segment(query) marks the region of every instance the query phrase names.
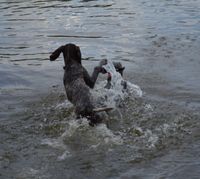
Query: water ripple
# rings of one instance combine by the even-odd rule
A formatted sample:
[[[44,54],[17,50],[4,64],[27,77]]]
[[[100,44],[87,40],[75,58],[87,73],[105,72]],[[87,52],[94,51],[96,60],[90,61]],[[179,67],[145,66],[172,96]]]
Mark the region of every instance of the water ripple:
[[[102,38],[107,38],[109,37],[95,36],[85,36],[71,35],[47,35],[47,37],[53,37],[64,38],[62,37],[66,38],[70,37],[71,38],[91,38],[95,39]]]
[[[170,152],[171,148],[179,148],[189,138],[188,147],[195,140],[199,140],[199,135],[193,137],[195,129],[199,131],[200,70],[199,54],[200,44],[200,3],[196,0],[162,0],[124,0],[32,0],[1,0],[0,5],[0,94],[0,117],[4,122],[0,124],[0,166],[0,177],[5,178],[47,178],[118,178],[122,176],[129,178],[148,178],[154,176],[162,178],[174,172],[174,167],[163,167],[166,162],[161,162],[153,169],[145,169],[144,164],[148,166],[155,166],[152,160],[161,160],[160,156]],[[67,43],[74,43],[80,46],[83,58],[83,65],[91,71],[101,58],[106,58],[115,61],[121,61],[126,68],[124,72],[126,80],[136,83],[141,87],[144,94],[143,99],[129,98],[119,107],[119,111],[113,114],[109,130],[106,126],[93,128],[87,125],[86,131],[77,121],[73,120],[73,108],[64,108],[60,109],[55,107],[66,99],[62,85],[63,61],[61,57],[55,63],[50,63],[48,58],[51,52],[61,45]],[[59,136],[73,128],[74,123],[78,130],[63,137],[64,146],[70,146],[72,155],[68,156],[68,147],[63,151],[58,146],[55,150],[47,146],[41,146],[40,141],[45,138],[56,140],[56,136]],[[196,151],[192,147],[188,154],[195,157],[199,152],[199,144]],[[167,163],[171,164],[175,154],[170,157],[166,156]],[[177,161],[184,161],[185,157],[177,156],[183,159],[172,162],[173,166],[177,166]],[[107,76],[102,75],[99,80],[106,79]],[[191,170],[200,170],[195,165]],[[194,173],[189,170],[181,173]],[[185,166],[187,162],[181,163],[181,167]],[[37,98],[40,102],[33,103]],[[61,156],[59,162],[56,156]],[[26,108],[31,108],[27,113]],[[119,115],[120,110],[123,115]],[[193,159],[192,164],[196,164]]]

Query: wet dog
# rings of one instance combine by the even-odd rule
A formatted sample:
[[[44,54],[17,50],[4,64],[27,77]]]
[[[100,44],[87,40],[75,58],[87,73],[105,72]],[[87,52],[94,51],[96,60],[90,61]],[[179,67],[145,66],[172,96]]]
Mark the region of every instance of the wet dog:
[[[53,52],[50,56],[50,61],[53,61],[57,59],[62,52],[63,54],[65,66],[63,67],[64,69],[64,76],[63,81],[68,100],[75,106],[75,111],[77,115],[77,117],[85,117],[90,120],[90,124],[93,125],[97,123],[101,122],[101,120],[99,116],[94,112],[94,106],[92,102],[92,97],[89,88],[93,88],[97,79],[99,73],[103,72],[103,70],[102,66],[99,66],[95,67],[91,77],[86,70],[82,65],[81,60],[81,52],[79,47],[73,44],[67,44],[62,46],[61,46]]]

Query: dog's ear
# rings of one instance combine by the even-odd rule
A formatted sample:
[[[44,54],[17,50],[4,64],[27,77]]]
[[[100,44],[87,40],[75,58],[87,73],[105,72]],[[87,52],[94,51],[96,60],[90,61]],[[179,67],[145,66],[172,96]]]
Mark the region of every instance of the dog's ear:
[[[119,70],[117,70],[121,75],[122,76],[123,76],[123,72],[125,68],[126,67],[124,67],[120,68]]]
[[[123,71],[125,68],[126,67],[123,67],[119,70]]]
[[[52,61],[56,60],[59,56],[62,51],[63,53],[64,46],[61,46],[53,52],[50,56],[50,61]]]

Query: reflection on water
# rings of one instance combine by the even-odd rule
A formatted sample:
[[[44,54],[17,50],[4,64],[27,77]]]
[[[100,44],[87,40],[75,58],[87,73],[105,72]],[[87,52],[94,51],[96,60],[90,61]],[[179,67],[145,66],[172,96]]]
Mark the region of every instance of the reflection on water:
[[[200,88],[199,60],[200,34],[200,1],[172,0],[155,1],[145,0],[141,1],[121,0],[32,0],[28,1],[20,0],[0,0],[0,101],[0,178],[56,178],[95,178],[118,178],[122,177],[131,178],[175,178],[194,178],[199,175],[199,166],[196,162],[199,158],[199,138],[198,131]],[[84,122],[74,121],[73,107],[67,103],[62,84],[62,72],[63,60],[61,56],[56,63],[50,63],[48,59],[50,52],[59,46],[71,42],[80,46],[82,53],[84,66],[91,71],[101,58],[106,58],[122,62],[125,67],[125,80],[138,84],[144,93],[143,98],[130,97],[124,101],[119,108],[110,114],[110,120],[107,125],[103,124],[92,129]],[[102,75],[100,80],[106,78]],[[179,152],[184,154],[180,157]]]

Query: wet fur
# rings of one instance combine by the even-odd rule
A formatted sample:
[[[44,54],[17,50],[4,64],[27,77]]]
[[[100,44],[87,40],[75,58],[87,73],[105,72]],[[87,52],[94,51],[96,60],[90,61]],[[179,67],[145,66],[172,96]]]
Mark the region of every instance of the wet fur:
[[[85,68],[82,66],[81,61],[81,52],[79,47],[73,44],[67,44],[65,45],[60,47],[53,52],[50,57],[50,60],[53,61],[59,57],[60,53],[63,53],[64,60],[65,64],[64,69],[64,76],[63,81],[67,96],[68,100],[75,106],[75,111],[77,115],[77,117],[86,117],[94,124],[100,121],[99,116],[93,112],[94,106],[92,102],[92,97],[90,92],[90,88],[93,88],[99,73],[101,71],[101,67],[95,67],[93,73],[91,77],[90,76]]]

